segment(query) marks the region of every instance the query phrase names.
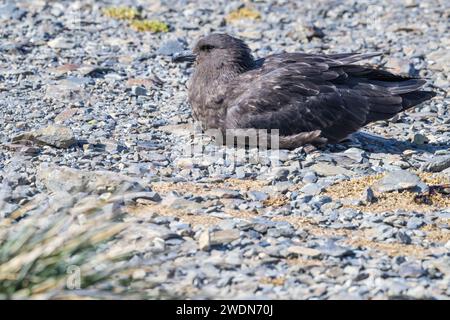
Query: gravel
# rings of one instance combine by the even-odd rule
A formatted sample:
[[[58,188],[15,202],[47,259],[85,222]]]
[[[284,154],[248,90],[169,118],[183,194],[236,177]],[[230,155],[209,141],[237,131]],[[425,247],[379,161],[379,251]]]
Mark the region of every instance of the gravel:
[[[139,32],[131,28],[128,21],[108,18],[102,10],[113,5],[138,7],[141,1],[29,1],[15,2],[0,0],[1,43],[0,52],[0,222],[21,212],[34,217],[48,204],[71,208],[73,196],[82,200],[85,209],[98,200],[111,204],[110,209],[129,225],[117,240],[120,246],[133,246],[135,252],[126,263],[134,269],[130,286],[163,297],[169,292],[181,297],[196,298],[337,299],[450,298],[449,206],[423,204],[419,209],[395,206],[378,209],[377,196],[399,197],[431,194],[430,185],[447,182],[450,165],[448,93],[449,87],[449,42],[443,35],[448,27],[444,1],[408,1],[397,3],[374,1],[259,1],[247,5],[260,16],[253,19],[226,19],[240,7],[241,1],[217,1],[206,6],[196,1],[160,0],[142,6],[142,19],[159,20],[170,25],[166,33]],[[172,64],[171,55],[192,46],[197,38],[212,31],[229,33],[244,38],[258,57],[282,51],[326,52],[333,53],[382,51],[390,54],[369,62],[393,68],[397,72],[430,79],[426,89],[434,89],[439,94],[433,100],[393,119],[372,124],[340,144],[317,149],[309,146],[290,151],[281,149],[278,154],[250,149],[246,153],[218,146],[207,136],[195,131],[186,93],[186,85],[192,70],[190,66]],[[327,193],[329,187],[350,181],[367,181],[354,199]],[[79,215],[80,222],[90,216]]]

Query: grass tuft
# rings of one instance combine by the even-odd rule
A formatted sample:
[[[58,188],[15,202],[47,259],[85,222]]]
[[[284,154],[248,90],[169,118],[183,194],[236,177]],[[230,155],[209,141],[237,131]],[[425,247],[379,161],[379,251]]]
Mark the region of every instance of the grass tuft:
[[[257,11],[253,9],[247,7],[243,7],[239,9],[231,12],[227,15],[225,19],[227,22],[231,22],[239,20],[247,19],[254,20],[258,20],[261,18],[261,14]]]
[[[104,15],[105,15],[111,18],[121,20],[131,20],[139,18],[140,14],[138,10],[134,8],[130,7],[108,7],[103,10]]]
[[[137,20],[134,20],[130,23],[131,27],[137,31],[144,32],[150,32],[154,33],[167,32],[169,31],[169,27],[166,23],[156,20],[141,20],[135,19]]]
[[[143,19],[140,12],[136,9],[131,7],[108,7],[103,10],[104,15],[111,18],[119,20],[125,20],[129,22],[130,27],[137,31],[142,32],[150,32],[154,33],[169,32],[169,25],[161,21],[157,20],[153,20]]]
[[[0,299],[54,299],[80,296],[80,292],[89,292],[83,297],[96,298],[110,298],[117,294],[110,288],[118,288],[113,279],[128,277],[121,274],[127,270],[127,262],[134,251],[134,247],[120,243],[120,235],[129,225],[121,221],[121,213],[114,209],[113,204],[99,200],[88,207],[80,200],[74,200],[73,206],[62,207],[54,204],[54,200],[38,197],[22,208],[0,221]]]

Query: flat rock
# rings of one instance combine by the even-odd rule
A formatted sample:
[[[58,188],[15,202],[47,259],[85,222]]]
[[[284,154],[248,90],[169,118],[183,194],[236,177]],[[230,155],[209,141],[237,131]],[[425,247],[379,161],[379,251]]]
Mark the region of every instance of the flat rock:
[[[211,194],[224,199],[242,198],[242,197],[241,193],[237,190],[228,189],[224,188],[218,188],[211,191]]]
[[[58,124],[62,123],[70,119],[74,116],[76,115],[79,110],[78,108],[67,108],[65,109],[55,117],[54,121]]]
[[[164,198],[162,202],[163,205],[169,208],[177,210],[188,211],[194,211],[199,210],[203,208],[203,205],[194,201],[189,200],[181,197],[171,196],[167,196],[169,197]]]
[[[85,77],[75,77],[71,76],[56,83],[48,84],[46,88],[46,96],[50,98],[61,100],[68,100],[73,101],[74,98],[83,98],[85,93],[85,85],[90,84],[92,79]]]
[[[445,49],[439,49],[427,55],[428,60],[429,58],[430,68],[434,70],[450,71],[449,63],[448,62],[450,59],[450,55],[449,50]]]
[[[322,191],[322,187],[315,183],[308,183],[300,189],[301,192],[307,195],[317,195],[321,193]]]
[[[71,41],[64,37],[59,37],[52,40],[48,41],[48,46],[55,49],[72,49],[75,45],[76,44],[72,41]]]
[[[199,249],[204,251],[209,250],[210,246],[210,234],[208,230],[204,230],[206,231],[202,232],[198,240]]]
[[[237,229],[229,229],[227,230],[220,230],[211,232],[208,230],[203,231],[200,236],[198,242],[200,250],[209,250],[213,246],[223,245],[231,242],[240,238],[240,231]]]
[[[418,278],[422,276],[425,272],[424,270],[419,264],[415,263],[405,263],[401,265],[399,272],[400,276],[410,278]]]
[[[317,175],[326,177],[329,176],[343,175],[348,176],[353,176],[353,172],[342,167],[328,164],[324,163],[317,163],[315,164],[314,164],[310,167]]]
[[[48,165],[42,164],[37,171],[37,180],[41,182],[49,191],[57,193],[62,191],[70,193],[87,192],[92,192],[113,191],[119,189],[126,189],[136,191],[143,191],[144,188],[139,181],[117,173],[116,172],[102,171],[88,171],[75,169],[67,167],[60,167],[52,165]],[[149,193],[144,196],[148,197]]]
[[[143,191],[139,192],[132,192],[123,194],[110,198],[106,199],[110,202],[119,201],[127,202],[136,201],[137,203],[146,204],[150,203],[159,202],[161,201],[161,198],[159,194],[155,192],[148,192]]]
[[[450,168],[450,155],[445,155],[441,156],[437,156],[433,157],[430,161],[424,164],[421,168],[423,171],[432,172],[440,172],[448,168]]]
[[[323,245],[318,247],[317,250],[321,253],[325,255],[327,255],[335,257],[342,257],[346,256],[353,255],[353,251],[351,249],[347,248],[337,245],[334,241],[330,240]]]
[[[210,237],[210,241],[211,245],[219,245],[229,243],[237,239],[239,239],[240,235],[240,231],[236,229],[230,229],[226,230],[220,230],[212,232],[211,231]]]
[[[53,125],[34,131],[21,134],[17,136],[13,137],[12,142],[25,141],[31,141],[41,145],[46,145],[59,148],[67,148],[75,144],[76,140],[73,131],[68,127]]]
[[[413,76],[415,73],[415,71],[414,67],[409,60],[400,58],[390,57],[385,65],[386,68],[390,69],[390,71],[396,73],[405,75],[409,76]]]
[[[288,252],[296,255],[300,255],[312,257],[316,257],[320,256],[321,252],[320,250],[315,249],[306,247],[298,246],[290,246],[287,250]]]
[[[377,181],[373,186],[374,190],[382,193],[389,192],[406,190],[410,190],[418,187],[423,184],[419,176],[413,173],[403,170],[397,170],[390,172],[384,176],[381,180]]]
[[[160,55],[167,56],[171,56],[176,53],[179,52],[183,51],[185,48],[185,44],[179,40],[177,39],[172,39],[174,40],[169,40],[163,43],[157,51],[157,54]]]
[[[264,192],[258,191],[249,191],[247,194],[250,199],[254,201],[264,201],[268,199],[268,195]]]

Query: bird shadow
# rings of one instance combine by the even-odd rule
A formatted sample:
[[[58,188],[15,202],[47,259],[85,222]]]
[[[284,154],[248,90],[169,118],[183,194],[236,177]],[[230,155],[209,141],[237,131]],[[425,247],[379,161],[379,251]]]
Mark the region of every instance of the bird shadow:
[[[423,152],[434,153],[440,150],[450,150],[450,143],[428,143],[420,145],[407,141],[398,140],[394,138],[388,138],[361,131],[354,134],[352,140],[344,141],[338,144],[329,145],[327,149],[331,152],[341,152],[352,147],[356,147],[372,153],[380,153],[401,154],[406,150],[413,150],[419,152]]]

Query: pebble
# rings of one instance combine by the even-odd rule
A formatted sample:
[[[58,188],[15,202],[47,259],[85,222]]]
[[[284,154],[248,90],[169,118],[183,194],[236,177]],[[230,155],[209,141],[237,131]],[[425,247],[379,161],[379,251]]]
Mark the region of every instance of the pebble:
[[[408,59],[404,59],[392,57],[389,57],[385,66],[385,68],[390,69],[391,72],[393,72],[407,76],[414,76],[415,72],[414,65]]]
[[[199,240],[199,246],[200,250],[208,250],[214,246],[223,245],[234,241],[240,238],[240,234],[239,230],[235,229],[230,229],[226,230],[221,230],[210,232],[209,230],[205,230],[200,236],[198,242]]]
[[[264,201],[268,199],[268,195],[266,193],[258,191],[251,191],[247,193],[247,194],[250,199],[254,201]]]
[[[420,266],[415,263],[405,263],[400,266],[399,273],[400,276],[408,278],[418,278],[424,275],[424,271],[421,266]]]
[[[307,172],[303,177],[302,181],[306,183],[313,183],[317,182],[318,179],[315,173],[313,172]]]
[[[418,229],[426,224],[422,218],[412,217],[407,220],[407,225],[405,226],[409,229],[413,230]]]
[[[367,187],[363,192],[361,196],[361,201],[364,203],[368,204],[373,203],[376,199],[376,198],[372,189],[373,188]]]
[[[146,96],[147,94],[147,89],[143,87],[139,86],[132,86],[131,90],[131,94],[135,96]]]
[[[165,56],[171,56],[176,53],[183,51],[185,48],[185,44],[181,41],[177,39],[173,40],[169,40],[161,44],[157,51],[157,54]]]
[[[300,189],[301,192],[307,195],[317,195],[321,193],[322,189],[321,187],[314,183],[308,183]]]
[[[423,145],[429,142],[429,139],[424,135],[419,133],[415,133],[413,136],[412,141],[414,144],[419,145]]]
[[[321,253],[322,254],[331,256],[336,257],[342,257],[346,256],[351,255],[354,253],[351,249],[343,247],[338,245],[332,240],[327,240],[325,243],[317,248]]]

